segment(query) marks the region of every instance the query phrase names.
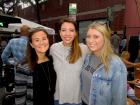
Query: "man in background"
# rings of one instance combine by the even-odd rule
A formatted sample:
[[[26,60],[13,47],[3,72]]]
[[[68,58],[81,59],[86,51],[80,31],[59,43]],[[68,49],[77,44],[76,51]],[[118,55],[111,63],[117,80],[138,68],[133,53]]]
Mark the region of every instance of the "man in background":
[[[26,54],[27,41],[28,41],[27,37],[29,33],[30,27],[26,25],[24,25],[20,27],[20,37],[18,38],[14,38],[9,41],[7,45],[3,51],[1,56],[3,64],[11,64],[10,59],[8,58],[12,57],[12,63],[14,63],[14,64],[22,61]]]

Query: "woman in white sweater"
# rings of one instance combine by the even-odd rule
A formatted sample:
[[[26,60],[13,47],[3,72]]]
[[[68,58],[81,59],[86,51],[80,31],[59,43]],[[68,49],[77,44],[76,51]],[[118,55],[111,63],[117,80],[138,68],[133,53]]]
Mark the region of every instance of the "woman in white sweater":
[[[62,20],[61,19],[60,30],[60,34],[62,41],[54,44],[51,46],[50,53],[52,55],[53,59],[54,68],[57,74],[56,90],[55,95],[55,104],[58,105],[80,105],[81,103],[81,95],[80,84],[81,86],[80,79],[81,67],[82,67],[84,60],[85,57],[88,50],[88,49],[85,44],[79,43],[78,44],[77,26],[76,22],[71,19],[67,18],[66,18]]]

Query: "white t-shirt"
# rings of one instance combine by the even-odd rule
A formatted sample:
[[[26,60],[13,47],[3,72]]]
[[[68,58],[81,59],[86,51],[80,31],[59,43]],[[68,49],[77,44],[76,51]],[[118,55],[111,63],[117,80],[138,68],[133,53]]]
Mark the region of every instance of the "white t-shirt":
[[[80,84],[81,86],[80,80],[80,76],[85,57],[88,51],[88,50],[87,46],[81,43],[79,45],[81,49],[82,53],[82,57],[78,59],[76,63],[72,64],[70,64],[68,60],[68,56],[70,51],[70,47],[65,47],[62,42],[60,42],[52,45],[50,49],[50,54],[52,55],[53,59],[54,68],[57,74],[56,89],[55,96],[55,100],[59,100],[60,105],[61,104],[66,103],[75,103],[77,104],[81,102],[81,89]]]

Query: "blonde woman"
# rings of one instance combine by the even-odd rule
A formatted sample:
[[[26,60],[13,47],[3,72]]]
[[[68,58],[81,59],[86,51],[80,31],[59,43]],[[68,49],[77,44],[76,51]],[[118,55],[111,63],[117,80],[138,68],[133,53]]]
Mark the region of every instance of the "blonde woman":
[[[62,20],[61,19],[60,28],[60,34],[62,41],[54,44],[51,47],[50,52],[53,58],[54,67],[57,74],[56,90],[55,95],[56,105],[80,105],[81,103],[81,94],[80,85],[81,87],[80,76],[81,70],[84,60],[86,54],[88,50],[87,49],[86,45],[82,44],[83,43],[78,43],[77,26],[76,22],[71,19],[67,18]]]
[[[89,48],[91,52],[86,58],[82,70],[81,79],[82,77],[82,99],[85,104],[90,105],[126,105],[127,99],[127,71],[125,65],[122,61],[113,51],[110,41],[110,36],[111,34],[109,26],[103,22],[95,21],[97,22],[94,22],[88,27],[87,32],[86,39],[87,45]]]
[[[127,67],[127,68],[132,67],[140,67],[140,63],[134,63],[129,61],[130,55],[131,54],[127,51],[123,51],[121,54],[121,57],[123,61]]]

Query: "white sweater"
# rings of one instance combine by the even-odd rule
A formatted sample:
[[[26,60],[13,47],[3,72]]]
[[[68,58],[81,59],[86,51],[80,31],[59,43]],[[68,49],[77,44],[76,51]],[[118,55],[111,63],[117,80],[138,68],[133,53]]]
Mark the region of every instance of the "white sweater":
[[[61,104],[66,103],[77,103],[75,104],[81,103],[81,97],[80,84],[81,86],[80,79],[81,69],[84,62],[84,59],[88,51],[88,50],[87,46],[81,43],[82,44],[79,44],[82,51],[82,56],[76,63],[72,64],[71,65],[67,59],[68,56],[70,51],[70,47],[65,47],[62,42],[58,42],[60,43],[56,43],[51,46],[50,53],[51,54],[53,58],[54,68],[57,74],[56,89],[55,96],[55,100],[59,100],[60,105]]]

